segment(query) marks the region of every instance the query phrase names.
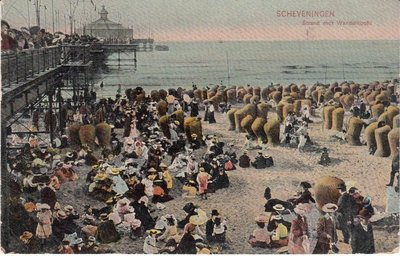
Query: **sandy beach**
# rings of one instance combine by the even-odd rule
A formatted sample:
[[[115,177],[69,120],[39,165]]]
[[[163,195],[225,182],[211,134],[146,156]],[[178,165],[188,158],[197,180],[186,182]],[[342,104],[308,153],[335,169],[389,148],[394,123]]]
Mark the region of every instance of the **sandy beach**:
[[[357,187],[363,195],[371,196],[373,205],[380,212],[385,211],[386,198],[385,185],[388,181],[391,163],[390,158],[380,158],[369,155],[366,146],[352,146],[331,137],[336,133],[329,130],[322,130],[321,119],[317,116],[312,118],[315,122],[310,125],[310,137],[314,144],[311,148],[302,153],[297,152],[296,148],[279,146],[273,147],[269,145],[265,153],[272,156],[274,160],[274,166],[263,170],[257,170],[253,168],[242,169],[238,167],[233,171],[229,171],[230,187],[209,195],[208,200],[202,200],[198,197],[192,200],[182,198],[182,185],[176,179],[174,187],[170,193],[175,199],[165,203],[166,208],[162,210],[156,210],[152,213],[153,217],[168,214],[174,214],[178,220],[184,218],[185,214],[182,208],[187,202],[193,202],[210,215],[211,209],[217,209],[227,221],[228,228],[227,235],[228,245],[221,253],[238,254],[262,254],[275,253],[275,249],[252,248],[247,242],[249,236],[256,226],[254,220],[256,216],[264,212],[265,199],[263,197],[264,189],[269,186],[272,192],[272,197],[285,200],[291,197],[298,189],[301,181],[309,181],[312,185],[322,176],[333,176],[343,179],[346,183]],[[90,197],[87,194],[86,174],[90,168],[86,166],[75,168],[80,180],[62,184],[61,189],[56,193],[61,205],[71,204],[81,214],[86,203],[97,209],[106,205]],[[245,133],[237,133],[233,131],[228,131],[228,120],[224,114],[216,113],[217,124],[203,123],[203,134],[216,134],[221,142],[234,143],[237,154],[241,155],[241,148],[245,140]],[[374,228],[376,252],[390,252],[398,246],[398,239],[399,225],[390,228],[379,226]],[[119,253],[142,253],[144,237],[134,241],[127,237],[123,237],[120,241],[107,245]],[[328,148],[332,163],[326,167],[318,164],[323,146]],[[339,242],[340,253],[351,253],[351,246]],[[207,149],[203,147],[194,153],[199,160]],[[255,149],[248,153],[253,160],[257,153]],[[273,118],[277,114],[273,112],[269,114],[269,118]],[[164,162],[169,163],[169,156]],[[316,226],[310,226],[311,231]],[[342,233],[339,231],[339,240]],[[81,218],[78,223],[82,223]]]

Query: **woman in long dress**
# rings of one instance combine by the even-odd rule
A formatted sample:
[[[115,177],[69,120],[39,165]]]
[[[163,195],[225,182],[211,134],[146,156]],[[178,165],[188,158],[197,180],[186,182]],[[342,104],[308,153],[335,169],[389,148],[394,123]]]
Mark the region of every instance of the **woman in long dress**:
[[[197,176],[197,182],[199,186],[199,192],[202,199],[207,199],[207,196],[208,180],[211,176],[206,172],[204,168],[200,168],[200,172]]]
[[[137,138],[138,136],[138,135],[136,127],[136,121],[137,123],[136,117],[133,117],[133,119],[131,123],[131,128],[129,137],[133,139]]]
[[[38,223],[36,230],[36,235],[42,242],[42,247],[47,239],[52,235],[52,229],[53,217],[52,213],[48,204],[40,204],[36,207],[41,211],[37,213]]]
[[[294,210],[297,216],[292,222],[291,228],[290,230],[288,246],[288,250],[290,254],[310,254],[310,245],[309,240],[307,220],[305,216],[307,210],[302,204],[298,204]]]

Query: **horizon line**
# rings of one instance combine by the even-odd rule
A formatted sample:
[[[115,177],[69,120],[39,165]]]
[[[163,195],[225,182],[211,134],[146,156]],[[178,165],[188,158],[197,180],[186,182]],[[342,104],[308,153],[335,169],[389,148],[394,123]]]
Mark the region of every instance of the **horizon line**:
[[[161,40],[159,41],[155,39],[154,38],[155,42],[166,43],[170,42],[171,43],[181,43],[202,42],[214,42],[218,43],[233,42],[305,42],[326,41],[400,41],[400,38],[396,39],[311,39],[313,40],[305,39],[298,39],[294,40],[280,39],[276,39],[254,40],[239,39],[235,40],[227,39],[229,40]]]

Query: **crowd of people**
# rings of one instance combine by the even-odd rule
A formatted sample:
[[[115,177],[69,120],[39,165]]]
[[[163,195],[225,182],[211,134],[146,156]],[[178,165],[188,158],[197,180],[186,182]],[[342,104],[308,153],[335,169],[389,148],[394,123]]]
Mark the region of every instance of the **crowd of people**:
[[[87,35],[83,35],[73,34],[69,35],[62,32],[56,32],[53,34],[45,29],[38,26],[33,26],[29,28],[24,27],[18,28],[12,28],[7,21],[1,19],[1,49],[2,53],[11,53],[20,51],[24,50],[35,49],[39,49],[62,44],[81,44],[90,43],[98,41],[98,39],[94,37]]]
[[[305,181],[300,183],[301,190],[295,197],[284,201],[276,198],[272,198],[269,186],[265,189],[264,198],[268,201],[265,205],[265,212],[255,218],[257,227],[250,236],[248,241],[253,247],[270,248],[278,248],[278,252],[285,252],[286,250],[291,254],[327,254],[330,252],[339,253],[337,230],[341,230],[343,237],[342,242],[351,245],[352,253],[361,253],[368,254],[375,253],[374,239],[372,226],[369,220],[375,214],[374,209],[371,204],[371,198],[362,196],[356,187],[351,187],[348,191],[345,184],[339,184],[337,188],[341,195],[338,200],[338,204],[328,203],[321,207],[322,212],[316,224],[308,218],[312,211],[316,211],[315,200],[310,192],[311,184]],[[314,248],[311,247],[312,231],[314,227],[316,231],[315,238],[317,241]]]
[[[178,120],[172,113],[187,104],[179,96],[174,100],[173,108],[169,109],[171,116],[168,122],[171,138],[163,136],[158,123],[159,116],[150,97],[146,97],[141,101],[136,100],[136,96],[142,93],[142,88],[138,87],[131,99],[117,95],[115,99],[97,100],[95,94],[87,93],[79,98],[76,107],[70,99],[64,100],[59,115],[35,109],[32,114],[32,123],[37,130],[41,124],[48,128],[48,115],[54,115],[54,124],[64,128],[76,124],[83,125],[87,124],[110,123],[112,132],[108,147],[91,146],[86,144],[81,145],[77,150],[71,150],[71,139],[66,135],[52,145],[47,144],[35,135],[31,135],[21,150],[10,156],[10,173],[16,190],[21,197],[14,203],[20,213],[26,215],[18,230],[24,234],[26,252],[30,250],[34,242],[42,249],[50,244],[59,244],[59,253],[86,253],[105,252],[99,245],[118,241],[123,235],[135,239],[146,236],[143,249],[146,254],[165,250],[186,253],[194,253],[198,250],[207,250],[209,242],[224,243],[225,237],[226,223],[216,209],[212,213],[212,218],[207,221],[207,215],[194,204],[184,206],[187,217],[178,223],[174,215],[153,217],[151,213],[156,209],[165,209],[165,202],[173,200],[172,191],[180,193],[182,197],[207,199],[210,193],[214,193],[220,189],[229,188],[230,183],[227,171],[235,170],[236,155],[231,144],[228,148],[215,134],[201,137],[194,133],[187,137]],[[79,213],[70,205],[61,206],[56,195],[65,182],[75,182],[78,178],[86,180],[85,192],[91,197],[105,203],[105,207],[98,209],[86,204],[84,211]],[[77,168],[90,168],[85,177],[80,177]],[[192,108],[183,107],[186,115],[193,115]],[[207,223],[204,233],[199,226]],[[100,148],[100,157],[95,151]],[[165,220],[165,225],[160,224]]]
[[[182,111],[184,115],[212,125],[217,122],[213,102],[199,103],[180,94],[175,90],[169,91],[165,113],[169,115],[166,126],[170,136],[165,135],[165,127],[161,127],[160,116],[156,102],[149,96],[144,96],[143,87],[128,90],[125,96],[117,94],[115,98],[98,99],[94,91],[85,91],[74,99],[63,99],[61,94],[55,96],[63,103],[58,114],[33,108],[31,125],[38,131],[42,121],[45,128],[49,130],[51,126],[58,126],[61,131],[75,125],[110,123],[111,135],[105,146],[100,146],[100,138],[92,144],[82,144],[77,148],[70,136],[64,135],[51,146],[34,135],[20,139],[27,141],[19,151],[9,155],[10,186],[13,192],[10,201],[10,208],[14,214],[10,217],[10,221],[20,224],[11,231],[20,237],[22,252],[38,252],[46,248],[57,246],[54,252],[63,253],[99,253],[114,252],[111,248],[103,245],[119,241],[123,236],[134,240],[143,239],[143,252],[147,254],[164,253],[197,254],[211,253],[211,247],[216,246],[222,251],[227,245],[228,223],[220,209],[213,209],[209,214],[193,202],[186,203],[181,210],[186,213],[185,219],[177,219],[176,214],[158,214],[168,207],[168,202],[178,198],[208,200],[209,195],[230,187],[229,173],[238,167],[243,168],[265,169],[274,166],[273,159],[261,144],[254,160],[250,158],[248,150],[254,149],[251,144],[253,139],[248,136],[239,157],[234,144],[227,144],[216,134],[204,134],[200,131],[187,133],[176,111]],[[340,194],[337,204],[329,203],[323,205],[317,221],[308,216],[317,211],[316,202],[310,190],[312,186],[309,182],[303,181],[296,196],[287,200],[273,198],[269,186],[265,191],[265,212],[255,218],[256,227],[247,240],[252,247],[276,249],[296,254],[339,252],[337,230],[342,232],[343,242],[351,245],[353,253],[375,253],[373,230],[369,220],[375,213],[370,197],[361,195],[356,187],[347,188],[345,184],[341,184],[336,188]],[[310,108],[302,108],[300,118],[289,112],[286,119],[282,144],[295,142],[300,150],[311,141],[308,131],[308,124],[313,122],[310,116]],[[87,203],[82,211],[78,211],[70,204],[62,205],[56,196],[65,182],[75,182],[79,179],[85,179],[84,193],[104,206],[96,208]],[[320,165],[328,165],[330,160],[327,148],[323,148]],[[310,242],[314,237],[317,241],[314,248]],[[311,235],[315,224],[316,238]],[[200,116],[200,110],[204,110],[204,117]]]

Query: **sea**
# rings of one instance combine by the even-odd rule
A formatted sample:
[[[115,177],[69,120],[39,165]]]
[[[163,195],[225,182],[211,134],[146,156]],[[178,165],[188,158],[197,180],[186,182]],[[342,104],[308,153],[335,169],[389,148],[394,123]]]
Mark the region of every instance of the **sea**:
[[[219,85],[232,86],[243,86],[247,85],[263,87],[272,84],[279,84],[286,85],[291,83],[311,85],[318,82],[326,84],[334,82],[351,81],[358,83],[368,83],[376,80],[381,81],[399,78],[399,41],[258,41],[246,42],[220,41],[216,42],[178,42],[156,43],[168,45],[170,51],[137,52],[137,67],[134,66],[133,53],[121,53],[119,63],[117,53],[111,55],[106,59],[107,69],[97,75],[96,84],[103,82],[103,95],[114,96],[118,87],[122,90],[132,87],[141,86],[147,91],[164,88],[191,88],[193,84],[202,87]]]

